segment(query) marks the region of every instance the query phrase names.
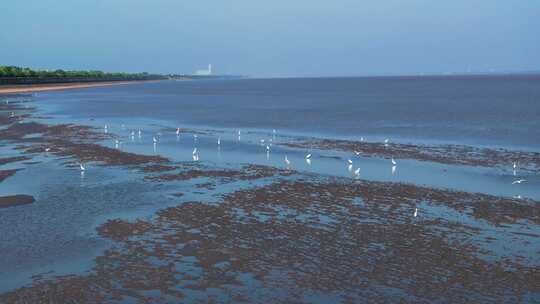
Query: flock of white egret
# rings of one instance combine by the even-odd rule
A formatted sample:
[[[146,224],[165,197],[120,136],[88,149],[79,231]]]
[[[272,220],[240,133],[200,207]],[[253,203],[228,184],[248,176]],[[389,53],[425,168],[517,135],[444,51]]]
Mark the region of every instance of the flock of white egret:
[[[361,170],[359,165],[355,170],[353,160],[349,157],[347,160],[347,169],[351,174],[353,179],[359,179]],[[266,141],[265,139],[260,139],[260,144],[265,146],[267,158],[268,160],[272,144],[275,140],[276,132],[274,128],[272,131],[272,138]],[[131,140],[134,140],[136,134],[140,140],[142,137],[142,130],[139,128],[136,133],[133,129],[130,133]],[[156,151],[156,146],[162,133],[158,133],[152,137],[154,152]],[[397,166],[397,162],[392,156],[390,160],[391,166],[391,173],[395,174]],[[313,154],[309,152],[304,157],[305,161],[308,165],[312,165]],[[193,161],[199,161],[199,152],[197,147],[194,147],[192,154]],[[284,162],[287,168],[290,169],[292,165],[292,162],[285,153]],[[513,170],[513,175],[517,176],[518,162],[513,162],[512,166]],[[514,179],[510,184],[520,184],[526,182],[526,179]],[[121,140],[115,139],[114,144],[117,150],[122,144]],[[85,172],[86,168],[83,162],[79,163],[81,172]],[[182,133],[181,128],[176,128],[175,133],[178,138]],[[221,146],[221,137],[217,137],[217,144],[219,150]],[[384,141],[385,148],[389,146],[390,141],[388,137]],[[198,134],[193,134],[194,143],[196,144],[198,139]],[[355,156],[360,156],[362,152],[354,150],[353,152]],[[104,125],[104,132],[108,133],[109,125]],[[239,142],[241,138],[241,130],[238,130],[237,133]],[[361,137],[360,141],[364,142],[364,137]],[[48,147],[46,151],[51,150]],[[123,124],[121,128],[125,128]],[[416,216],[416,209],[415,214]]]

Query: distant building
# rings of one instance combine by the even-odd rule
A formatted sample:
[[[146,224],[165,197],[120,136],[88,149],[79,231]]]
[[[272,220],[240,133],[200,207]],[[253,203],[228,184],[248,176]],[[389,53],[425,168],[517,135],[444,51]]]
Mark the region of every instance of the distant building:
[[[204,70],[199,70],[195,71],[195,75],[202,76],[208,76],[212,75],[212,66],[210,63],[208,66],[208,69]]]

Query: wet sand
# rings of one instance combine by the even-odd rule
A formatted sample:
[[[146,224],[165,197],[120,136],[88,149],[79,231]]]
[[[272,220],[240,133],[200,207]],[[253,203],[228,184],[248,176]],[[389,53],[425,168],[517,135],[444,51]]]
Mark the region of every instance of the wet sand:
[[[540,300],[540,246],[540,205],[536,201],[424,187],[405,184],[323,176],[258,165],[244,165],[236,169],[217,168],[209,164],[194,162],[174,162],[165,157],[136,154],[102,146],[99,141],[116,138],[114,134],[106,134],[92,127],[71,124],[53,125],[28,121],[29,112],[8,118],[1,113],[5,123],[0,132],[0,140],[15,146],[23,156],[3,158],[4,163],[12,163],[48,155],[62,160],[65,167],[74,167],[79,162],[135,169],[146,182],[176,185],[186,183],[210,195],[214,200],[186,200],[182,192],[174,192],[178,205],[160,210],[151,217],[128,220],[116,217],[97,227],[98,235],[112,242],[112,246],[95,258],[93,267],[87,273],[58,276],[35,276],[31,284],[0,294],[0,302],[11,303],[123,303],[203,302],[290,303],[318,302],[429,303],[499,303],[534,302]],[[372,156],[417,157],[442,162],[453,159],[472,164],[502,164],[511,158],[498,154],[492,161],[488,152],[477,159],[469,154],[455,153],[444,159],[446,153],[430,149],[418,150],[396,145],[359,147],[355,144],[349,148],[358,149]],[[233,184],[243,184],[223,193],[217,190]],[[534,154],[530,160],[530,170],[538,168]],[[20,106],[13,104],[0,110],[9,111]],[[331,148],[348,149],[346,143]],[[10,208],[18,208],[10,197]],[[15,196],[29,201],[29,196]]]

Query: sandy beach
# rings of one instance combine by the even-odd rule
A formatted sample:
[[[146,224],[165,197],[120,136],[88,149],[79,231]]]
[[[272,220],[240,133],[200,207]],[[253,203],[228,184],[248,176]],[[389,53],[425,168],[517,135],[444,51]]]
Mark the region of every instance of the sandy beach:
[[[60,83],[44,84],[22,85],[14,85],[0,86],[0,94],[26,93],[46,91],[62,90],[87,88],[108,86],[121,85],[125,85],[146,82],[150,81],[115,81],[113,82],[106,82],[72,83]],[[149,82],[156,82],[153,80]]]

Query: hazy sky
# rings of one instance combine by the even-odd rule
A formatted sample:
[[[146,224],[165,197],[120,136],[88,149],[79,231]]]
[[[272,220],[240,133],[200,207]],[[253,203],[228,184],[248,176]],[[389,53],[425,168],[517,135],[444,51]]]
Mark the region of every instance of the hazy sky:
[[[20,0],[13,1],[2,0],[0,4],[0,64],[26,66],[35,68],[98,69],[109,71],[135,71],[188,73],[212,63],[216,72],[265,76],[300,76],[437,73],[466,71],[511,70],[540,70],[540,0],[451,0],[445,1],[423,0],[337,0],[333,1],[311,0],[276,0],[268,1],[246,0]]]

